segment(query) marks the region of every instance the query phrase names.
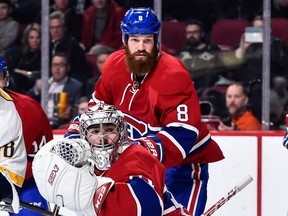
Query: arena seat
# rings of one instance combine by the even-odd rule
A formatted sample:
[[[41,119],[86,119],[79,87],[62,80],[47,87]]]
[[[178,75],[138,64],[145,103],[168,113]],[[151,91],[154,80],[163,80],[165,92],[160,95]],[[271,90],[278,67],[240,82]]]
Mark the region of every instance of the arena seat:
[[[169,54],[175,55],[175,56],[179,54],[186,41],[185,30],[185,24],[184,22],[176,21],[178,22],[163,21],[162,23],[161,42],[164,46]]]
[[[213,26],[211,31],[211,35],[210,44],[213,45],[217,45],[222,49],[230,49],[239,44],[241,37],[245,30],[245,27],[249,26],[250,24],[247,20],[239,19],[221,19],[223,20],[218,20]]]
[[[286,18],[271,18],[271,26],[272,34],[279,38],[280,38],[285,41],[285,42],[288,46],[288,19]]]

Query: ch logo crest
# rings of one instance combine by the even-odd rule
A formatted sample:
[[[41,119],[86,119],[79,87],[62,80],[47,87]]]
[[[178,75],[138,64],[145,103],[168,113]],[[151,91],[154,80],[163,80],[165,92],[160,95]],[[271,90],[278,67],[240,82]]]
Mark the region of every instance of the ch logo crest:
[[[149,131],[148,132],[148,127],[147,123],[146,123],[135,118],[129,115],[125,114],[125,120],[127,121],[128,137],[133,140],[138,138],[143,137],[147,135]]]

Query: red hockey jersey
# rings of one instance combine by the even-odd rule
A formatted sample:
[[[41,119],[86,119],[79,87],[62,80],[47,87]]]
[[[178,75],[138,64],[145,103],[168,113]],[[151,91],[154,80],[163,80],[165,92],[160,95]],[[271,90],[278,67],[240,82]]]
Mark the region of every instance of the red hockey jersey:
[[[28,161],[27,162],[27,166],[25,178],[27,179],[32,177],[32,171],[31,167],[34,156],[41,147],[53,138],[52,130],[48,119],[40,104],[31,98],[25,95],[17,93],[8,89],[4,89],[10,96],[13,100],[22,122],[22,125],[27,154]]]
[[[224,157],[217,143],[211,139],[210,133],[205,124],[201,122],[200,107],[196,91],[189,75],[185,67],[177,58],[160,51],[158,63],[153,71],[147,74],[144,78],[141,83],[134,79],[132,74],[128,72],[125,63],[125,50],[120,50],[110,55],[104,64],[102,76],[96,85],[93,99],[95,102],[99,100],[109,104],[115,105],[117,109],[123,112],[128,123],[128,128],[129,138],[132,140],[147,136],[154,141],[158,146],[162,163],[168,168],[181,164],[192,163],[203,163],[214,162],[223,159]]]
[[[139,145],[129,145],[119,157],[117,161],[113,163],[111,167],[103,176],[108,177],[114,180],[115,184],[109,192],[101,208],[99,216],[128,215],[140,215],[144,216],[157,215],[165,215],[169,216],[184,215],[190,215],[181,205],[175,205],[176,201],[167,201],[165,197],[165,167],[144,148]],[[94,206],[96,206],[99,196],[94,196]],[[164,209],[168,209],[170,211],[164,212]],[[164,199],[165,201],[165,207],[164,204]]]

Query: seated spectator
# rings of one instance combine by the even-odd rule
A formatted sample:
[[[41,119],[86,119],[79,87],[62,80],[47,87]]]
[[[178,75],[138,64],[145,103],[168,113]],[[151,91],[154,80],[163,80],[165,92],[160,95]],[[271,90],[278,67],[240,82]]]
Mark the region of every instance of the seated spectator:
[[[37,0],[10,0],[11,4],[11,16],[18,22],[22,24],[29,24],[37,21],[37,17],[40,10],[41,12],[41,1]]]
[[[80,41],[81,36],[82,22],[82,14],[77,14],[72,4],[71,0],[64,0],[66,1],[60,0],[54,0],[54,4],[51,5],[49,9],[49,14],[53,13],[55,11],[60,11],[64,14],[67,31],[78,41]]]
[[[187,42],[185,46],[180,53],[178,57],[184,64],[188,70],[192,79],[197,90],[204,87],[213,86],[218,79],[223,70],[223,65],[221,59],[221,53],[220,49],[216,46],[211,46],[205,42],[204,38],[205,38],[204,26],[203,23],[197,20],[188,20],[186,24],[186,34]]]
[[[13,19],[10,15],[11,4],[9,0],[0,0],[0,55],[5,57],[6,59],[8,55],[8,53],[12,51],[10,50],[16,45],[16,41],[19,31],[19,23]]]
[[[228,110],[229,114],[225,119],[222,115],[220,125],[218,126],[218,130],[222,131],[237,130],[246,131],[250,130],[252,131],[257,130],[261,130],[261,124],[248,108],[248,101],[249,101],[247,89],[246,88],[243,84],[239,83],[236,83],[231,85],[227,88],[226,95],[226,106]],[[230,114],[231,119],[229,123],[229,116]],[[227,122],[224,122],[224,118],[226,121]]]
[[[87,53],[93,45],[99,44],[107,46],[116,49],[120,48],[122,45],[122,36],[120,28],[118,28],[125,13],[125,10],[119,6],[114,0],[105,0],[101,1],[97,0],[92,0],[92,5],[84,12],[83,17],[82,31],[81,38],[81,42]]]
[[[73,109],[73,116],[71,120],[67,123],[59,126],[58,129],[68,129],[70,124],[72,121],[73,119],[74,121],[74,116],[76,116],[80,115],[84,113],[88,107],[88,104],[90,99],[88,97],[84,96],[80,98],[79,99],[75,105]]]
[[[52,57],[56,52],[60,52],[65,53],[68,57],[69,64],[71,65],[71,70],[69,76],[79,80],[84,84],[87,79],[91,77],[91,73],[88,69],[88,65],[85,57],[85,53],[78,43],[76,39],[69,34],[66,30],[67,30],[65,23],[65,19],[63,13],[59,11],[54,11],[56,12],[51,13],[49,18],[50,36],[50,57]]]
[[[272,0],[271,15],[272,18],[288,18],[288,1],[286,0]]]
[[[233,71],[233,80],[240,82],[251,82],[258,80],[262,81],[262,72],[263,42],[250,42],[246,40],[243,33],[240,43],[239,47],[232,51],[234,54],[230,56],[230,60],[234,58],[231,62],[235,63]],[[270,52],[270,84],[271,88],[274,88],[274,79],[277,79],[277,77],[281,77],[287,80],[288,68],[288,50],[286,45],[284,41],[278,38],[274,37],[273,31],[271,35]],[[251,109],[254,114],[258,119],[260,121],[262,117],[262,86],[261,82],[257,82],[251,87],[250,91]],[[255,27],[263,27],[263,20],[261,16],[257,16],[251,24]],[[226,64],[228,62],[225,60]]]
[[[89,98],[84,96],[80,98],[77,103],[75,107],[75,112],[74,116],[78,115],[79,113],[80,115],[84,113],[88,107],[89,99]]]
[[[76,14],[83,15],[84,11],[91,5],[91,0],[71,0],[72,6],[74,9],[76,13]]]
[[[52,59],[52,76],[49,80],[48,99],[48,111],[47,115],[50,121],[51,127],[54,129],[56,129],[61,125],[69,122],[72,117],[72,109],[82,95],[82,83],[69,75],[70,70],[70,66],[68,61],[68,57],[62,53],[56,53]],[[41,102],[41,92],[42,86],[40,78],[36,83],[35,86],[28,91],[27,94],[39,102]],[[63,96],[63,104],[61,102]],[[65,107],[60,107],[63,105]]]
[[[263,1],[261,0],[252,0],[254,1],[248,0],[221,0],[219,1],[214,1],[213,0],[214,4],[213,8],[215,13],[214,20],[227,19],[243,19],[251,21],[255,16],[255,14],[262,12],[263,8]]]
[[[113,49],[105,46],[99,45],[90,50],[90,54],[96,55],[96,62],[95,62],[99,72],[100,72],[99,76],[95,76],[92,78],[87,80],[85,91],[85,94],[89,99],[94,91],[95,85],[99,78],[102,73],[102,68],[104,63],[110,54],[116,50]]]
[[[21,93],[26,93],[30,88],[34,86],[36,79],[40,78],[41,74],[41,26],[36,23],[32,23],[27,26],[23,32],[22,41],[21,53],[17,62],[16,68],[14,70],[13,76],[17,91]]]

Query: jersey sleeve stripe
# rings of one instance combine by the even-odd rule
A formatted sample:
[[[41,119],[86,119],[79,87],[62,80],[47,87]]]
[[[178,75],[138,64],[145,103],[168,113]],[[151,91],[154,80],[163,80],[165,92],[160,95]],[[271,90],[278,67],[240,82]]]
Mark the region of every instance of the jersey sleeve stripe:
[[[15,173],[3,166],[0,166],[0,172],[3,173],[4,173],[4,170],[6,170],[12,182],[19,187],[21,187],[23,185],[24,181],[24,177],[19,175]]]
[[[129,188],[134,199],[137,204],[137,212],[137,216],[163,215],[163,205],[161,200],[157,193],[152,186],[147,183],[144,179],[138,178],[133,178],[129,183]]]
[[[162,130],[163,131],[158,132],[170,140],[177,148],[181,153],[182,155],[183,160],[185,157],[186,159],[186,153],[184,149],[180,144],[175,138],[176,137],[174,137],[166,131]],[[171,130],[170,132],[172,132]]]
[[[171,123],[166,126],[167,127],[181,127],[194,132],[198,135],[197,136],[199,135],[199,130],[195,127],[187,124],[176,122],[172,123]]]
[[[208,135],[204,137],[204,138],[194,145],[189,153],[190,153],[201,147],[207,143],[207,140],[208,142],[211,138],[210,134],[208,134]]]

